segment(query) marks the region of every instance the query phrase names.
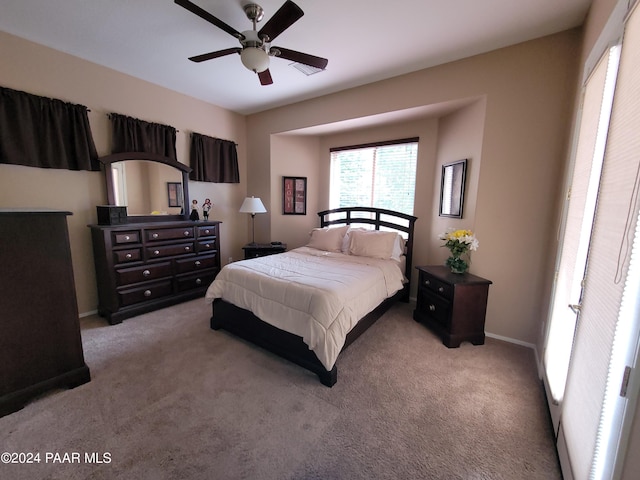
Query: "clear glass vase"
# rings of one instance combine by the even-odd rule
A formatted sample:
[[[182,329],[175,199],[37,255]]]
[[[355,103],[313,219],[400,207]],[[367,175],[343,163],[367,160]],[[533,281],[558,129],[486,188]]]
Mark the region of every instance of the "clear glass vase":
[[[459,256],[452,256],[447,259],[446,264],[450,269],[452,273],[461,274],[465,273],[469,267],[469,263],[463,259]]]

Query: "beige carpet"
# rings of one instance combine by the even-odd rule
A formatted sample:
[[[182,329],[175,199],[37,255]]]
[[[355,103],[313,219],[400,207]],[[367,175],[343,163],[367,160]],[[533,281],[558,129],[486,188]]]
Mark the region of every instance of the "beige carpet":
[[[83,320],[83,342],[93,381],[72,390],[55,391],[34,401],[20,411],[0,419],[1,452],[40,452],[40,464],[0,464],[0,478],[7,479],[526,479],[561,479],[541,385],[538,379],[532,350],[490,339],[483,347],[464,344],[458,349],[447,349],[423,326],[411,320],[412,305],[398,304],[342,354],[338,362],[338,383],[331,389],[321,385],[314,374],[225,333],[209,330],[210,308],[200,299],[124,321],[115,327],[96,317]],[[68,454],[69,463],[46,462],[45,454]],[[86,462],[86,453],[105,462],[100,464]]]

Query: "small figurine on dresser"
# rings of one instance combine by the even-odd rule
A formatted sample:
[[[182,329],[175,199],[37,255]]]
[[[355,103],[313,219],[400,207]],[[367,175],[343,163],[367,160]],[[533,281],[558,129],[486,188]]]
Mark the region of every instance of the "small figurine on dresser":
[[[209,216],[209,212],[211,209],[213,205],[210,200],[211,199],[207,198],[204,203],[202,207],[203,215],[204,220],[208,220]]]
[[[191,206],[190,220],[195,221],[199,220],[200,219],[198,209],[198,204],[197,200],[193,199]]]

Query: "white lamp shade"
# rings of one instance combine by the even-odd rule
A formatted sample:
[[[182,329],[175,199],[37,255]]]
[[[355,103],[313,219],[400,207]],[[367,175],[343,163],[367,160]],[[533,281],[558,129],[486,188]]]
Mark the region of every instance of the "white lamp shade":
[[[241,60],[244,66],[256,73],[262,72],[268,69],[269,65],[269,56],[263,49],[254,47],[245,47],[241,53]]]
[[[257,213],[266,213],[266,209],[263,204],[260,198],[256,198],[252,196],[253,197],[246,197],[241,206],[239,212],[242,213],[249,213],[253,215]]]

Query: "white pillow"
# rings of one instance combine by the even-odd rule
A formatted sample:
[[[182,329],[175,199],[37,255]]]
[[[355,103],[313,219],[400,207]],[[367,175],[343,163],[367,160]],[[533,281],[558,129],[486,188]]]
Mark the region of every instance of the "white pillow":
[[[344,237],[343,236],[342,249],[342,253],[349,255],[350,237],[351,232],[356,231],[372,231],[372,230],[360,227],[349,227]]]
[[[394,246],[397,242],[397,238],[398,234],[394,232],[375,231],[365,231],[355,230],[350,233],[350,239],[349,252],[351,255],[372,257],[374,258],[387,259],[391,258],[394,251]]]
[[[317,228],[311,231],[311,236],[307,246],[321,250],[333,252],[341,252],[343,238],[349,226],[342,226],[344,227],[324,228]]]

